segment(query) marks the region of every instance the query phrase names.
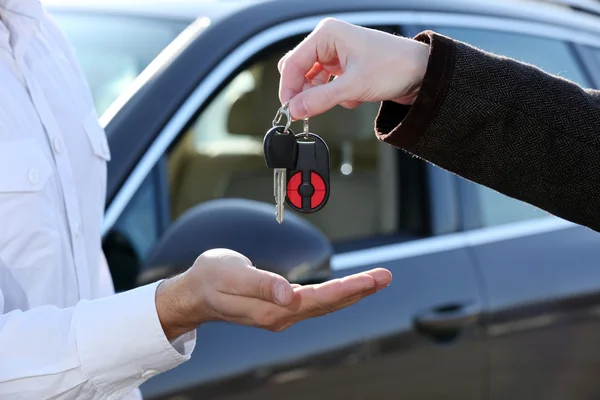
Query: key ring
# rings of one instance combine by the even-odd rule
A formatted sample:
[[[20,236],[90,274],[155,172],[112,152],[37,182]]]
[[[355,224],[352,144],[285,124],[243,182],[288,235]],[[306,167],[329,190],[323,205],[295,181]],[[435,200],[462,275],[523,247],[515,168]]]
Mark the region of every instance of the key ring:
[[[306,139],[308,139],[309,135],[309,119],[307,118],[306,117],[303,121],[303,132],[305,136]]]
[[[285,126],[284,133],[287,134],[292,122],[291,117],[289,110],[289,101],[288,101],[278,110],[274,119],[273,120],[273,125],[274,127],[280,123],[282,117],[285,116],[287,121],[286,122]]]

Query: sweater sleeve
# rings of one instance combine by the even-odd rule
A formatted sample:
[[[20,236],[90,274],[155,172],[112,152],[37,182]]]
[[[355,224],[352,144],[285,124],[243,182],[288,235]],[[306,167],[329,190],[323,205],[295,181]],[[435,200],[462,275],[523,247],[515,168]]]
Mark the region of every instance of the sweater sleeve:
[[[494,55],[430,31],[425,31],[414,38],[431,45],[427,70],[419,93],[413,105],[406,106],[391,102],[383,102],[375,123],[376,134],[379,139],[449,171],[509,196],[529,203],[560,217],[600,231],[600,208],[594,201],[600,188],[600,92],[584,89],[572,82],[546,73],[536,67],[504,57]]]

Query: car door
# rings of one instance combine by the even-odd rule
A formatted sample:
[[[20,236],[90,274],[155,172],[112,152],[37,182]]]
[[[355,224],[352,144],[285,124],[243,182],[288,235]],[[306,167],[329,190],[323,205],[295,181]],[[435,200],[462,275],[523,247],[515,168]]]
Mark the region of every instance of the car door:
[[[596,366],[600,363],[598,310],[600,305],[600,236],[596,233],[551,216],[528,204],[509,198],[489,189],[457,178],[460,182],[464,219],[472,253],[481,271],[490,310],[486,323],[490,354],[489,399],[591,399],[600,397]],[[505,24],[497,29],[487,29],[434,25],[425,27],[483,49],[533,64],[550,73],[558,74],[589,88],[592,83],[579,55],[569,41],[578,36],[570,32],[562,40],[552,31],[553,37],[543,36],[549,30],[538,27],[528,33]]]
[[[309,122],[312,130],[329,142],[332,164],[332,193],[326,209],[306,218],[329,237],[335,250],[331,265],[333,279],[377,267],[389,268],[395,277],[391,287],[343,311],[297,324],[280,334],[228,324],[208,324],[197,329],[198,340],[192,360],[175,369],[153,378],[141,387],[146,399],[167,399],[177,395],[201,399],[290,399],[325,398],[364,399],[370,397],[395,400],[400,395],[415,399],[481,399],[484,390],[485,354],[478,317],[485,311],[477,275],[461,234],[435,235],[456,229],[456,192],[446,177],[437,176],[432,167],[374,140],[372,126],[376,105],[366,105],[352,112],[339,108]],[[272,203],[272,173],[265,168],[261,150],[262,138],[278,108],[276,63],[280,56],[314,28],[320,17],[299,18],[288,7],[264,13],[252,10],[253,19],[243,13],[196,37],[195,42],[218,43],[236,35],[221,36],[220,31],[232,32],[240,19],[269,27],[227,53],[205,78],[195,82],[190,65],[183,69],[180,53],[189,59],[211,58],[206,52],[195,54],[202,46],[194,42],[156,69],[158,75],[149,80],[152,88],[138,92],[134,102],[122,108],[108,127],[110,140],[120,144],[118,152],[125,155],[128,143],[123,136],[141,134],[131,129],[135,121],[155,117],[146,110],[169,110],[170,98],[153,95],[153,88],[164,86],[190,94],[159,126],[152,142],[114,195],[108,209],[104,249],[112,266],[142,262],[169,223],[197,204],[217,198],[240,197]],[[397,28],[371,18],[357,23],[398,32]],[[216,90],[201,97],[197,95],[210,86]],[[161,154],[154,152],[159,145],[165,150]]]

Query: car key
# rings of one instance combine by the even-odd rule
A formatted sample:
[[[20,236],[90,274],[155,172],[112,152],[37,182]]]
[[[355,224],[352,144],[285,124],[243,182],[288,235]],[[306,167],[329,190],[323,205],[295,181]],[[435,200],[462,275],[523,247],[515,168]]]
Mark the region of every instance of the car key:
[[[276,219],[278,223],[282,223],[284,216],[284,209],[286,193],[287,176],[286,170],[296,168],[298,152],[298,146],[294,132],[288,127],[291,123],[291,119],[287,110],[287,103],[280,111],[273,122],[273,126],[265,135],[263,142],[264,155],[267,167],[274,169],[274,194],[276,205]],[[287,113],[288,119],[286,126],[277,125],[279,121],[277,118],[280,112]]]
[[[298,153],[298,144],[294,132],[288,128],[286,133],[285,126],[273,126],[265,135],[263,142],[265,160],[268,167],[274,169],[274,194],[276,205],[276,219],[280,224],[283,220],[286,190],[286,173],[287,169],[294,169],[296,165]]]
[[[330,181],[329,174],[330,169],[329,158],[329,150],[327,145],[321,137],[308,131],[308,120],[304,120],[304,132],[300,134],[296,135],[298,152],[296,168],[287,170],[287,178],[286,201],[291,208],[299,213],[310,214],[321,210],[326,204],[329,198]]]

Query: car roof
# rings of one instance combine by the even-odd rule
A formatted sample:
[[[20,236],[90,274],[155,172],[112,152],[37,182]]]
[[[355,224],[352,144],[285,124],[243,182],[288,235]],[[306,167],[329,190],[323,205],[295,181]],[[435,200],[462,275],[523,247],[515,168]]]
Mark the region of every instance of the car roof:
[[[50,10],[69,11],[84,11],[106,13],[113,13],[160,18],[179,19],[191,21],[199,17],[207,17],[212,20],[223,17],[243,8],[272,0],[42,0],[43,4]]]
[[[288,5],[295,0],[42,0],[43,4],[50,10],[63,11],[81,11],[124,14],[157,18],[178,19],[191,21],[199,17],[206,17],[215,21],[241,10],[261,3],[272,2],[278,7]],[[584,17],[600,17],[600,1],[596,0],[424,0],[397,0],[399,6],[406,6],[407,9],[434,8],[439,11],[467,11],[474,10],[478,13],[501,14],[508,10],[522,9],[524,18],[543,19],[545,14],[559,12],[566,16],[573,17],[577,15]],[[330,0],[326,3],[332,4],[332,8],[337,9],[344,5],[350,8],[359,3],[371,3],[364,0]],[[531,14],[532,8],[538,12]]]

